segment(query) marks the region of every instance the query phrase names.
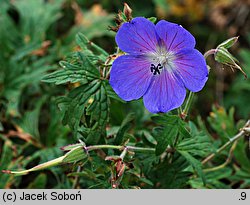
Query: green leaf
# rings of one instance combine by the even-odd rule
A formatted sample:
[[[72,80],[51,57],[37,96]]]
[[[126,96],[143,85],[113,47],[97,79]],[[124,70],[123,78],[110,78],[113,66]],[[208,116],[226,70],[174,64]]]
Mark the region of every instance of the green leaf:
[[[157,145],[157,142],[150,132],[146,130],[142,130],[137,133],[139,134],[144,138],[145,138],[144,144],[145,143],[146,144],[153,145]]]
[[[203,183],[205,187],[206,181],[202,168],[202,166],[201,162],[196,159],[191,155],[187,152],[186,151],[182,151],[178,150],[178,151],[190,164],[201,178],[203,182]]]
[[[138,180],[149,185],[153,187],[154,186],[153,182],[146,178],[135,175],[138,177]]]
[[[22,62],[19,62],[8,60],[8,64],[3,67],[7,69],[3,71],[4,80],[3,85],[4,83],[4,88],[2,91],[0,87],[0,96],[4,96],[5,99],[7,99],[7,105],[6,103],[7,109],[7,114],[11,116],[20,117],[21,115],[19,111],[20,107],[20,105],[19,105],[21,97],[25,97],[31,93],[27,93],[23,94],[24,89],[28,87],[34,86],[34,88],[37,88],[42,77],[47,70],[51,68],[50,66],[44,64],[48,60],[50,60],[46,57],[33,62],[30,66],[24,59]],[[1,68],[0,71],[1,73]]]
[[[122,143],[124,135],[128,130],[130,128],[131,124],[130,124],[133,119],[134,121],[135,115],[134,113],[129,113],[124,119],[122,122],[122,123],[119,129],[115,139],[114,142],[114,144],[120,145]]]
[[[73,83],[80,83],[79,87],[75,88],[69,92],[68,96],[64,97],[59,97],[57,100],[58,105],[63,112],[63,123],[64,125],[68,124],[73,131],[75,136],[77,135],[77,131],[84,133],[86,143],[91,144],[96,144],[99,140],[101,135],[106,135],[106,124],[108,119],[109,105],[109,101],[106,88],[110,85],[105,80],[101,80],[99,71],[96,64],[103,60],[108,56],[106,52],[95,44],[91,42],[82,34],[78,34],[75,39],[82,49],[82,51],[73,53],[64,61],[60,62],[60,64],[64,69],[56,71],[44,77],[43,81],[50,83],[63,84],[68,82]]]
[[[55,83],[56,85],[68,83],[68,82],[72,83],[76,83],[78,82],[82,84],[85,84],[92,80],[100,78],[100,75],[98,70],[97,70],[95,65],[90,61],[89,57],[80,52],[78,52],[73,55],[72,54],[72,59],[77,59],[79,60],[70,62],[62,61],[61,60],[60,64],[63,68],[62,70],[58,70],[52,73],[45,75],[42,80],[44,82],[51,83]]]
[[[232,174],[232,169],[230,168],[227,167],[220,169],[209,172],[205,172],[206,183],[205,187],[204,184],[200,178],[193,178],[189,180],[189,184],[190,184],[192,188],[199,189],[209,188],[210,189],[229,189],[230,187],[230,185],[223,183],[223,179],[229,179]]]
[[[163,125],[167,124],[165,125],[170,124],[175,124],[179,122],[180,118],[178,116],[174,115],[156,115],[151,117],[154,122],[158,124],[165,124]]]
[[[193,156],[205,157],[206,156],[210,153],[214,151],[215,151],[215,149],[212,144],[211,140],[208,136],[201,132],[201,133],[197,134],[199,135],[191,136],[189,133],[190,137],[185,138],[178,143],[176,147],[177,150],[180,151],[185,151],[189,153]]]
[[[235,174],[229,178],[235,183],[236,182],[237,184],[240,180],[241,183],[239,188],[244,189],[245,189],[249,188],[250,184],[250,177],[249,170],[237,169]]]
[[[69,93],[67,97],[62,97],[57,99],[57,103],[64,113],[63,122],[63,124],[67,124],[75,131],[77,131],[82,116],[85,108],[91,98],[91,96],[95,94],[97,92],[101,85],[100,81],[96,80],[95,80],[91,82],[91,83],[80,86],[74,89]]]
[[[156,138],[157,142],[156,149],[156,154],[157,156],[161,154],[165,151],[168,146],[173,144],[173,141],[176,137],[178,133],[178,124],[174,124],[176,125],[167,125],[157,134]]]
[[[178,134],[180,117],[173,115],[156,115],[158,116],[153,116],[152,119],[155,122],[163,126],[159,127],[158,127],[154,129],[154,135],[156,139],[157,143],[156,148],[156,154],[157,156],[163,153],[169,145],[173,146],[173,143]]]
[[[26,111],[26,112],[21,119],[17,119],[16,122],[17,125],[22,128],[23,131],[30,134],[33,138],[38,140],[40,138],[39,129],[39,119],[41,108],[44,103],[47,99],[46,95],[45,97],[44,95],[37,103],[35,106],[34,110],[30,111]]]
[[[153,23],[156,23],[157,19],[156,17],[151,17],[147,19]]]
[[[19,20],[20,30],[24,37],[25,36],[29,36],[31,41],[35,41],[37,39],[43,39],[45,35],[45,33],[51,24],[55,22],[61,15],[60,14],[60,10],[63,0],[59,0],[50,2],[46,2],[42,0],[19,0],[21,1],[16,1],[13,3],[19,14]]]
[[[109,106],[109,101],[107,95],[106,90],[102,82],[102,85],[93,98],[93,102],[87,107],[86,111],[86,115],[90,115],[90,125],[94,125],[91,128],[90,132],[87,137],[86,142],[89,144],[95,144],[99,142],[100,136],[106,136],[106,124],[108,120]]]
[[[230,137],[236,134],[238,130],[236,128],[234,122],[234,108],[231,108],[228,114],[224,107],[212,106],[212,112],[210,112],[210,117],[209,115],[208,120],[209,124],[218,135],[222,141],[222,143],[225,142],[227,142]]]
[[[94,43],[88,40],[87,37],[83,34],[82,33],[78,33],[76,36],[76,41],[79,46],[80,46],[83,51],[86,50],[92,50],[94,55],[99,55],[100,59],[104,60],[104,62],[107,57],[108,57],[108,53],[100,47]]]
[[[40,48],[41,48],[41,42],[30,42],[29,44],[25,45],[22,47],[16,50],[16,54],[13,56],[13,60],[18,61],[18,60],[22,60],[24,57],[29,55],[33,53],[31,52],[34,51]]]
[[[243,139],[245,138],[241,138],[238,142],[235,150],[234,151],[234,156],[236,161],[237,159],[237,164],[239,164],[241,168],[241,169],[245,170],[250,173],[250,165],[249,148],[249,144]]]
[[[189,164],[186,159],[176,152],[177,153],[174,153],[171,163],[169,160],[165,159],[165,161],[157,166],[155,167],[155,171],[158,176],[161,176],[161,187],[158,188],[162,188],[173,189],[183,188],[186,186],[189,180],[191,172],[186,170],[189,165]],[[158,181],[157,176],[154,180]]]
[[[80,47],[81,47],[82,51],[76,52],[73,53],[66,58],[66,61],[60,61],[60,65],[63,69],[55,71],[52,73],[48,74],[43,78],[43,82],[59,84],[64,84],[69,82],[72,83],[77,83],[85,84],[92,80],[100,78],[100,73],[96,66],[97,62],[101,61],[105,61],[108,55],[105,51],[92,42],[89,41],[84,35],[79,33],[76,37],[76,40]]]
[[[76,136],[78,130],[83,130],[86,134],[86,143],[93,144],[97,143],[101,135],[106,135],[106,124],[108,119],[109,105],[108,107],[109,102],[105,88],[103,84],[100,80],[95,80],[87,84],[78,87],[74,89],[65,97],[61,97],[57,99],[57,103],[64,114],[63,120],[63,124],[68,124],[73,131]]]
[[[186,138],[191,138],[192,137],[191,133],[187,130],[185,126],[187,124],[185,122],[181,121],[179,121],[179,130],[180,134]]]
[[[43,173],[39,174],[28,186],[28,189],[40,189],[44,188],[47,182],[47,175]]]

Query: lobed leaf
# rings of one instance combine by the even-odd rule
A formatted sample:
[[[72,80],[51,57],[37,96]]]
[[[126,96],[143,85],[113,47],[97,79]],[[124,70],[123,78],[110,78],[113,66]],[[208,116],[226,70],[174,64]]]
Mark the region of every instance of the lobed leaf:
[[[161,154],[166,150],[168,146],[173,144],[173,140],[177,137],[178,133],[178,124],[173,124],[175,125],[166,125],[160,132],[156,138],[157,142],[156,149],[156,154],[157,156]]]
[[[206,183],[206,179],[204,174],[202,170],[202,166],[201,162],[196,159],[191,155],[187,152],[186,151],[182,151],[178,150],[178,151],[190,164],[201,178],[203,182],[204,186]]]
[[[66,61],[61,61],[60,64],[63,68],[62,70],[58,70],[52,73],[45,75],[42,80],[44,82],[51,83],[55,83],[56,85],[68,83],[68,82],[73,83],[77,83],[85,84],[92,80],[100,78],[100,75],[98,70],[97,70],[95,65],[93,65],[88,56],[87,56],[80,52],[77,52],[75,58],[79,58],[77,59],[79,60],[71,63]]]

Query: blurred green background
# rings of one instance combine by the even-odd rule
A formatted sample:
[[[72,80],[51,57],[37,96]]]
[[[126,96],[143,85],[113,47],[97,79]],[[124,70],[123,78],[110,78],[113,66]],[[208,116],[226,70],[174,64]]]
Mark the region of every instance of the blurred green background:
[[[240,60],[240,64],[249,76],[250,70],[250,4],[248,0],[163,0],[123,1],[100,0],[102,1],[72,0],[0,0],[0,170],[28,168],[60,156],[62,152],[59,148],[67,144],[76,142],[69,128],[62,125],[60,112],[55,102],[55,97],[65,94],[72,85],[58,86],[41,82],[42,76],[59,68],[58,62],[68,54],[78,49],[75,42],[75,35],[80,32],[111,54],[115,52],[116,46],[114,39],[115,33],[107,29],[115,24],[114,19],[118,11],[123,9],[123,3],[126,2],[133,10],[133,17],[140,16],[150,17],[155,16],[159,19],[163,19],[180,24],[192,33],[195,37],[197,42],[196,47],[203,53],[207,50],[214,48],[223,41],[234,36],[240,36],[239,41],[230,51]],[[205,120],[209,116],[213,116],[212,106],[229,108],[234,107],[234,120],[247,119],[250,115],[250,80],[245,78],[239,71],[232,72],[231,68],[220,65],[214,62],[213,58],[209,58],[208,63],[212,69],[206,87],[196,96],[191,113],[191,119],[199,115]],[[73,179],[65,175],[70,169],[66,166],[62,166],[31,174],[27,177],[15,177],[0,173],[0,188],[71,188]],[[138,108],[143,109],[140,102],[134,102],[125,105],[113,102],[111,111],[110,124],[119,125],[129,111],[139,112]]]

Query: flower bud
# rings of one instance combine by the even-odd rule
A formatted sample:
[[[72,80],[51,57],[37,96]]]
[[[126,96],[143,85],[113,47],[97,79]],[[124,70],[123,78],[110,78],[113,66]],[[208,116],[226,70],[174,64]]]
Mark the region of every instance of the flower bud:
[[[228,50],[228,48],[232,47],[237,41],[239,37],[233,37],[229,39],[228,39],[217,46],[215,54],[215,60],[220,63],[230,66],[233,70],[233,68],[239,69],[242,72],[246,79],[247,77],[247,76],[245,72],[242,69],[237,63],[238,61]]]
[[[132,20],[132,9],[127,5],[129,4],[124,3],[124,8],[122,13],[122,11],[118,11],[118,15],[117,13],[115,20],[116,26],[109,26],[109,29],[115,32],[117,32],[122,24],[126,22],[128,22]]]
[[[227,40],[223,42],[219,45],[218,45],[217,49],[218,48],[222,47],[227,49],[228,48],[232,47],[238,40],[239,36],[237,37],[233,37],[229,39],[227,39]]]
[[[218,47],[215,54],[215,60],[220,63],[224,64],[233,65],[235,64],[235,60],[237,61],[229,52],[226,48],[222,47]]]
[[[124,3],[124,7],[123,12],[126,17],[127,21],[131,21],[132,19],[132,10],[128,5],[127,3]]]

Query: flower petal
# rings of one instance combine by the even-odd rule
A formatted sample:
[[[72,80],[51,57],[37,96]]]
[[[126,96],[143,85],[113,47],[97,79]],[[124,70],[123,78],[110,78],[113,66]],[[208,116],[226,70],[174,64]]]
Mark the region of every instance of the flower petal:
[[[179,51],[180,49],[187,48],[194,48],[196,43],[194,38],[193,35],[181,26],[177,24],[168,22],[169,21],[161,20],[156,25],[156,31],[158,35],[163,41],[163,42],[166,46],[166,49],[169,51]]]
[[[176,59],[174,60],[174,64],[176,68],[174,72],[181,78],[186,88],[194,92],[197,92],[201,90],[204,86],[208,78],[208,71],[205,60],[203,56],[198,50],[194,49],[187,49],[181,51],[176,54]]]
[[[128,101],[138,99],[146,92],[150,84],[152,78],[152,74],[150,71],[150,66],[151,64],[146,59],[141,56],[124,55],[119,57],[118,57],[113,63],[111,70],[110,77],[110,84],[119,97],[120,97],[124,100]]]
[[[118,31],[115,39],[117,44],[122,51],[132,54],[140,55],[155,50],[157,45],[158,39],[155,29],[155,25],[151,22],[145,18],[141,17],[137,17],[130,21],[131,22],[123,23],[122,25]]]
[[[184,101],[186,94],[186,90],[184,86],[182,81],[181,81],[176,77],[174,73],[165,70],[159,75],[154,77],[150,86],[148,90],[144,96],[143,97],[144,104],[145,106],[148,110],[149,111],[153,113],[163,112],[167,112],[176,108],[180,106]]]

